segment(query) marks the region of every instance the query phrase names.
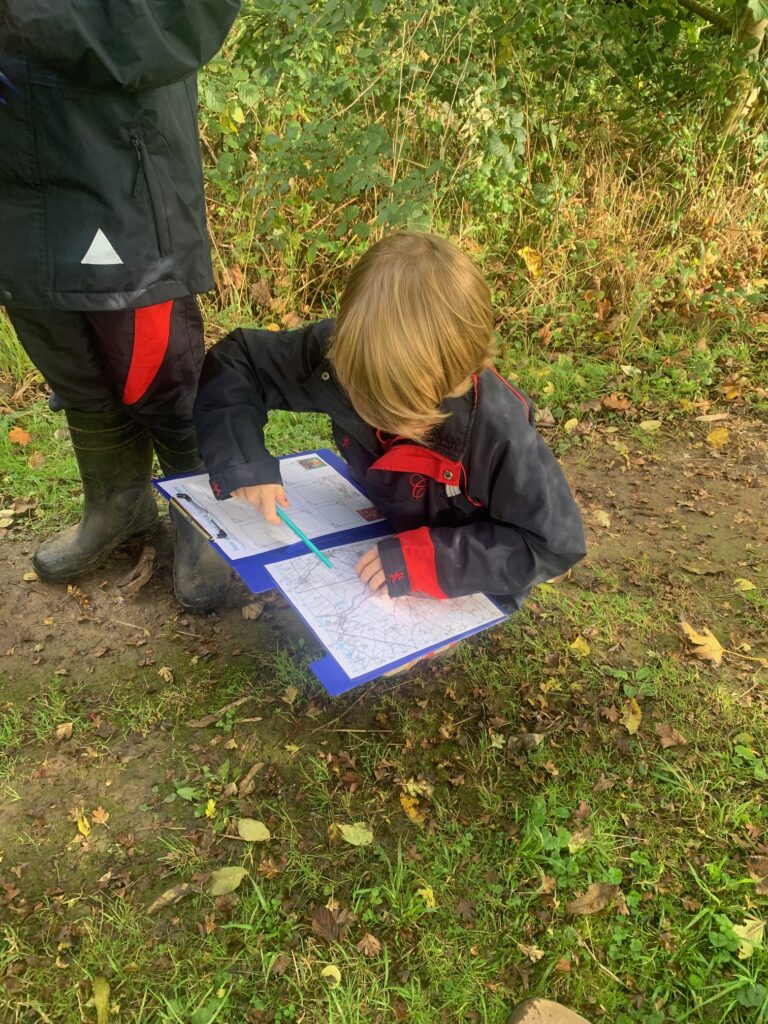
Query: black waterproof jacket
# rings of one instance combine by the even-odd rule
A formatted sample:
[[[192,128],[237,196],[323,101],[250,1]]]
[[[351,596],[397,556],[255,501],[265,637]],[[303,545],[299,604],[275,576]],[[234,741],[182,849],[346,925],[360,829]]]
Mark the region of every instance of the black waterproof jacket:
[[[239,9],[239,0],[0,0],[0,72],[9,82],[0,91],[0,191],[0,305],[90,311],[144,306],[207,290],[213,285],[206,225],[197,117],[196,71],[218,51]]]
[[[334,322],[329,320],[290,333],[239,329],[213,347],[206,355],[195,408],[197,437],[215,495],[222,500],[242,486],[281,482],[279,463],[265,448],[263,432],[269,409],[327,413],[332,421],[334,439],[353,476],[388,520],[398,536],[378,543],[391,597],[418,591],[438,599],[484,591],[514,610],[520,607],[533,585],[563,573],[585,555],[585,540],[579,513],[562,470],[535,427],[532,405],[526,396],[491,369],[478,374],[470,391],[443,404],[448,415],[427,446],[383,436],[356,415],[326,356]]]

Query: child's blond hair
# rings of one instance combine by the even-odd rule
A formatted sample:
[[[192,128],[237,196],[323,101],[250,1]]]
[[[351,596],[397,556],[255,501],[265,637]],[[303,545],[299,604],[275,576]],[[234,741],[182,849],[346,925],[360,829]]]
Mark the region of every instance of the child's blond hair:
[[[342,298],[330,352],[331,362],[357,413],[369,424],[386,432],[424,443],[432,429],[446,417],[439,408],[444,399],[467,389],[472,375],[489,362],[493,355],[493,317],[489,289],[478,269],[462,251],[446,239],[430,234],[403,232],[388,236],[369,249],[352,270]]]

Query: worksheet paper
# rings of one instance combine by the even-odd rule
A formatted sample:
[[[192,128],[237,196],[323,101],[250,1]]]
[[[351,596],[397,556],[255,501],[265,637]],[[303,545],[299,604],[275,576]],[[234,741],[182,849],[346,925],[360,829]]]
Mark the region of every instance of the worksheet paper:
[[[266,570],[354,685],[394,665],[474,633],[503,620],[505,616],[491,600],[482,594],[444,600],[412,596],[391,599],[385,594],[376,594],[360,580],[355,571],[356,562],[375,542],[368,540],[326,549],[334,568],[328,568],[313,555],[300,556],[287,561],[266,564]]]
[[[316,453],[280,459],[280,467],[283,483],[290,505],[285,511],[296,525],[311,539],[344,531],[383,520],[366,496]],[[297,536],[284,524],[270,526],[250,503],[234,498],[218,502],[212,494],[207,473],[162,481],[161,486],[164,493],[184,508],[210,535],[219,550],[233,561],[282,548],[297,543]]]

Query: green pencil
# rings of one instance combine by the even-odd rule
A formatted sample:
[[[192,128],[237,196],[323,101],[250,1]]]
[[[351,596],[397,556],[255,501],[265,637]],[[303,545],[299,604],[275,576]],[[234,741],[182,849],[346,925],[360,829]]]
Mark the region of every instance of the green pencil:
[[[332,562],[323,552],[319,550],[311,540],[306,535],[288,516],[279,506],[276,506],[276,511],[281,520],[293,531],[308,548],[311,552],[315,554],[327,567],[332,568]]]

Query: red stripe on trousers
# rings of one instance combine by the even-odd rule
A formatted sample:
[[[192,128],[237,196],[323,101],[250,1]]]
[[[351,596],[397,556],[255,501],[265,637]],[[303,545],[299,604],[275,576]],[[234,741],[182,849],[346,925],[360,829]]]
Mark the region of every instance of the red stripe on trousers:
[[[154,379],[163,362],[169,344],[171,319],[173,300],[137,309],[134,312],[134,335],[131,361],[123,391],[123,403],[129,405],[138,402],[144,395]]]

